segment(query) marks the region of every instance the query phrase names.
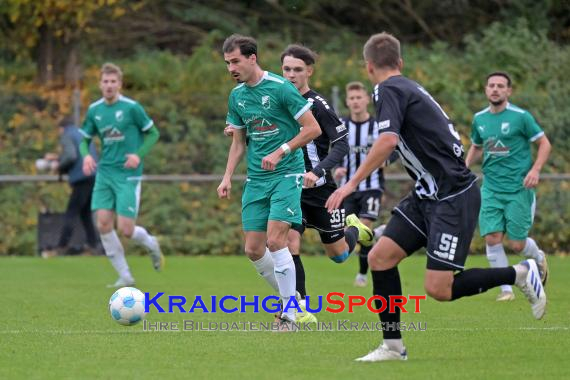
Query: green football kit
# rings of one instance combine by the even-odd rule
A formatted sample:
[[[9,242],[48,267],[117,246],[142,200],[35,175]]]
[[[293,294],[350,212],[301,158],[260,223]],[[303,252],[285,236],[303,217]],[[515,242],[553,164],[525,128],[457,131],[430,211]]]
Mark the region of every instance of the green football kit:
[[[479,218],[480,231],[482,236],[495,232],[502,232],[507,234],[511,240],[523,240],[527,238],[534,219],[535,202],[535,190],[524,188],[523,181],[533,164],[530,144],[544,135],[543,131],[529,112],[509,103],[503,111],[498,113],[491,113],[489,107],[475,114],[472,125],[471,139],[473,144],[483,149],[483,160],[482,169],[484,178],[481,192],[482,196],[482,203]]]
[[[115,103],[107,104],[103,98],[90,105],[84,122],[81,131],[85,137],[90,139],[97,135],[101,142],[101,150],[100,159],[97,165],[97,174],[92,199],[92,210],[105,209],[113,210],[119,215],[134,219],[138,214],[143,167],[142,158],[138,167],[134,169],[124,167],[128,154],[136,154],[143,143],[143,134],[151,129],[154,124],[140,104],[133,100],[121,95]]]
[[[302,217],[300,202],[302,186],[302,176],[305,171],[302,149],[298,149],[284,156],[273,171],[264,170],[261,165],[263,158],[277,150],[285,143],[294,138],[300,132],[300,125],[296,120],[311,108],[311,103],[304,99],[290,82],[280,76],[265,71],[262,79],[252,87],[242,83],[233,89],[229,97],[226,123],[237,129],[246,129],[247,152],[247,176],[242,197],[242,223],[244,231],[266,231],[268,220],[282,221],[291,224],[300,224]]]

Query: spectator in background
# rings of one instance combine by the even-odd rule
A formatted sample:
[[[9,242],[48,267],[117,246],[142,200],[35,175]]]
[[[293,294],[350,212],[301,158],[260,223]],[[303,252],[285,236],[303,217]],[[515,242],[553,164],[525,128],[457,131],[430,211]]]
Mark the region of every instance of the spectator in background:
[[[91,210],[91,200],[94,183],[95,173],[89,175],[85,175],[82,170],[83,160],[79,152],[79,145],[83,137],[78,128],[75,126],[71,117],[67,116],[59,123],[60,145],[60,155],[50,153],[46,154],[45,159],[57,163],[53,166],[60,174],[67,174],[69,184],[72,189],[65,214],[63,227],[61,231],[56,249],[50,255],[71,253],[69,245],[75,226],[79,218],[84,228],[86,240],[86,249],[92,252],[96,252],[98,241],[93,220],[93,216]],[[94,158],[96,156],[95,146],[91,145],[90,150]]]

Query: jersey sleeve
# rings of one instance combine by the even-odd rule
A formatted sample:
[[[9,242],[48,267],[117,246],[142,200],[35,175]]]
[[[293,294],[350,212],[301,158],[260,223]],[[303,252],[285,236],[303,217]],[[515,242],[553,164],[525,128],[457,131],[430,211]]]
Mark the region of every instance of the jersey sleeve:
[[[285,107],[295,120],[298,120],[306,111],[311,109],[312,104],[302,96],[300,94],[293,84],[286,80],[281,87],[281,98],[282,102]]]
[[[471,128],[471,141],[473,145],[478,146],[482,146],[483,142],[482,138],[477,127],[478,125],[476,117],[474,115]]]
[[[134,121],[136,126],[143,132],[150,130],[154,124],[153,120],[147,115],[143,107],[139,103],[135,103],[131,110]]]
[[[376,112],[377,112],[378,126],[378,133],[380,134],[388,132],[399,135],[402,126],[405,109],[403,109],[400,100],[396,91],[389,87],[382,87],[381,89],[377,88],[374,95]]]
[[[347,130],[343,122],[338,117],[330,106],[317,98],[314,100],[313,109],[313,114],[323,132],[328,136],[331,143],[333,143],[342,138],[348,134]]]
[[[96,133],[97,131],[95,124],[93,120],[93,113],[92,108],[89,108],[85,117],[84,121],[80,130],[79,130],[82,135],[87,138],[92,139]]]
[[[525,112],[523,116],[524,122],[524,131],[525,137],[527,137],[529,141],[533,142],[535,141],[544,135],[544,132],[538,124],[534,118],[529,112]]]
[[[233,91],[228,98],[228,112],[226,118],[226,124],[230,125],[237,129],[241,129],[245,127],[245,124],[240,116],[237,112],[235,97]]]

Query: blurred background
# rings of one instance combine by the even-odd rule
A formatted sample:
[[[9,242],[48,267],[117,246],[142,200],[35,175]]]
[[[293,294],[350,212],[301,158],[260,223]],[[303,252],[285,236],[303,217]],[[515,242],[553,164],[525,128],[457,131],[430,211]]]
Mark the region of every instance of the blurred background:
[[[538,189],[538,207],[532,235],[548,253],[569,253],[570,165],[570,1],[502,0],[373,0],[330,1],[272,0],[233,1],[149,0],[1,0],[0,5],[0,255],[37,255],[38,213],[64,212],[70,189],[55,176],[38,176],[35,160],[58,149],[58,124],[65,115],[72,115],[79,124],[89,104],[99,98],[98,79],[100,65],[109,60],[121,66],[124,72],[123,94],[140,102],[161,131],[161,139],[145,160],[145,172],[150,178],[143,185],[140,222],[160,238],[165,254],[224,255],[241,253],[240,181],[234,183],[235,194],[230,201],[218,202],[215,190],[224,171],[230,141],[223,134],[228,94],[235,84],[227,72],[221,53],[221,43],[232,32],[254,36],[259,42],[259,59],[263,68],[281,74],[279,59],[281,50],[290,43],[303,43],[320,54],[310,86],[330,99],[340,115],[346,115],[344,85],[353,79],[367,83],[362,56],[362,45],[371,34],[387,30],[402,41],[406,75],[424,85],[450,115],[468,148],[472,114],[488,105],[483,90],[486,73],[497,70],[506,70],[514,77],[512,103],[529,110],[544,129],[554,148]],[[381,222],[388,220],[390,207],[411,187],[411,181],[403,178],[400,164],[390,166]],[[302,251],[311,254],[322,254],[317,235],[310,233]],[[484,241],[476,234],[472,246],[473,253],[484,253]]]

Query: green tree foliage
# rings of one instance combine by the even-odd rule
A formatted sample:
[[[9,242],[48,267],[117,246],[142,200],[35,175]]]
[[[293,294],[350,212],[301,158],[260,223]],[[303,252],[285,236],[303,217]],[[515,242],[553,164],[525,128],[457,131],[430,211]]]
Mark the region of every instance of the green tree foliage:
[[[421,83],[434,95],[453,119],[468,146],[472,114],[486,106],[483,90],[485,74],[498,69],[510,71],[514,78],[513,103],[530,110],[542,125],[554,146],[553,154],[544,171],[557,173],[570,172],[569,139],[570,110],[565,103],[569,97],[570,51],[567,45],[554,42],[544,24],[514,17],[507,22],[493,23],[463,38],[460,44],[440,41],[428,45],[404,43],[405,74]],[[146,159],[146,174],[199,173],[223,173],[230,140],[222,135],[228,93],[234,85],[226,70],[219,50],[227,31],[213,31],[205,34],[200,43],[193,46],[191,55],[176,54],[168,50],[138,48],[127,57],[120,53],[115,60],[125,70],[124,93],[142,103],[161,131],[161,141]],[[240,210],[239,203],[240,183],[234,183],[235,192],[231,202],[218,202],[214,183],[205,185],[183,184],[144,184],[140,222],[154,229],[161,235],[166,252],[172,253],[203,254],[231,254],[241,252]],[[12,61],[0,66],[0,139],[0,172],[4,174],[35,174],[34,160],[57,146],[56,124],[59,118],[70,110],[69,90],[34,86],[34,64],[25,60],[16,64]],[[0,226],[0,253],[29,254],[34,251],[36,213],[43,203],[54,210],[64,210],[68,190],[63,184],[0,185]],[[311,85],[327,96],[335,85],[342,89],[349,80],[360,80],[367,83],[360,50],[366,37],[340,33],[334,36],[321,37],[322,43],[309,44],[321,53]],[[533,234],[547,251],[570,251],[570,232],[567,228],[570,202],[567,182],[541,182],[538,193],[539,206]],[[285,29],[285,37],[270,33],[259,38],[261,61],[264,69],[280,72],[279,55],[287,43],[300,40],[290,38],[293,34]],[[102,58],[94,55],[84,74],[82,94],[83,108],[100,97],[97,81]],[[408,184],[387,183],[389,204],[395,202]],[[310,234],[302,251],[311,253],[322,253],[315,234]],[[473,249],[482,253],[482,239],[475,237]],[[303,2],[296,11],[312,13]],[[171,17],[195,17],[194,13],[172,15]],[[220,5],[219,12],[226,12],[231,5]],[[277,2],[283,10],[292,4]],[[215,21],[203,16],[204,24]],[[185,1],[170,4],[175,9]]]

